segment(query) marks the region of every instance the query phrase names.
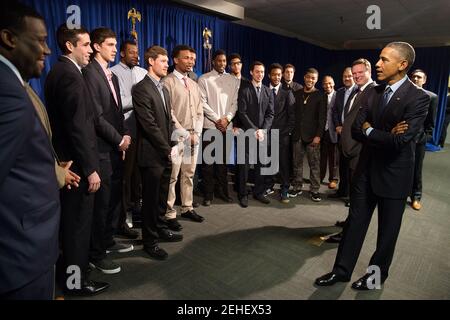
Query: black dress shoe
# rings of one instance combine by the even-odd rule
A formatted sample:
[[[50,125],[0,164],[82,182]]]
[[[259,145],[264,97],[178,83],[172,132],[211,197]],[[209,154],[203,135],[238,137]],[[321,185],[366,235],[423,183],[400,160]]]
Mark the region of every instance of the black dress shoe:
[[[248,197],[246,196],[242,196],[244,197],[239,198],[239,203],[241,207],[246,208],[248,207]]]
[[[211,206],[211,200],[204,199],[202,205],[207,207]]]
[[[177,242],[182,241],[183,237],[183,235],[173,233],[167,230],[160,231],[158,241],[163,242]]]
[[[340,243],[340,242],[342,239],[343,233],[341,232],[337,234],[329,237],[325,242],[330,243]]]
[[[167,225],[170,230],[175,231],[181,231],[183,228],[176,218],[172,218],[174,219],[167,219],[166,222]]]
[[[254,195],[253,198],[264,204],[270,204],[270,200],[266,197],[263,195]]]
[[[333,199],[344,198],[345,196],[345,195],[341,193],[337,192],[336,193],[330,194],[326,197],[329,198]]]
[[[158,260],[166,260],[168,257],[168,255],[166,251],[162,249],[157,245],[153,245],[155,246],[148,247],[144,247],[144,251],[152,257]]]
[[[338,274],[331,272],[320,277],[315,280],[315,284],[318,286],[329,286],[333,285],[338,282],[347,282],[351,279],[346,277],[338,275]]]
[[[375,285],[374,281],[371,279],[369,280],[369,279],[372,275],[367,273],[362,277],[356,281],[352,283],[352,288],[359,291],[366,291],[371,290],[378,289],[380,288],[376,288]],[[380,284],[383,284],[385,279],[381,279]],[[371,283],[368,283],[368,279],[370,282]]]
[[[204,221],[204,218],[196,213],[194,210],[191,210],[181,214],[182,217],[185,218],[189,219],[195,222],[200,222]]]
[[[351,200],[347,199],[343,202],[345,202],[345,207],[350,207],[350,201]]]
[[[130,239],[136,239],[139,237],[139,233],[137,231],[133,230],[125,223],[117,232],[117,235],[123,237]]]
[[[231,203],[233,202],[233,199],[227,195],[222,193],[220,193],[216,195],[216,197],[224,201],[224,202]]]
[[[103,282],[99,282],[91,280],[83,280],[80,289],[67,289],[67,288],[64,290],[65,294],[69,295],[84,296],[90,296],[98,294],[106,290],[110,285],[107,283]]]

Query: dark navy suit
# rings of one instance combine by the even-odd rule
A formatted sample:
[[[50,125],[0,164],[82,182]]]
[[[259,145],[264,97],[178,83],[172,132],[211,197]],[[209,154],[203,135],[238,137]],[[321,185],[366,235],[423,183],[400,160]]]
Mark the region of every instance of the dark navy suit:
[[[58,232],[60,216],[60,205],[58,188],[55,171],[55,160],[52,153],[49,139],[29,97],[24,87],[11,69],[1,61],[0,63],[0,204],[0,298],[52,299],[48,294],[52,290],[54,265],[58,255]],[[40,288],[45,287],[43,291],[25,290],[30,284],[40,282]],[[16,293],[21,290],[21,294]]]

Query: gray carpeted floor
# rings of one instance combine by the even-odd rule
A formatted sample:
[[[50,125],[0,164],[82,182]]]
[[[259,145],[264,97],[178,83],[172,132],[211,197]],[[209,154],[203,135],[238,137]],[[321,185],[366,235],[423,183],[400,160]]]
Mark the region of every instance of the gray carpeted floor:
[[[217,199],[211,208],[200,207],[196,210],[207,219],[201,224],[182,220],[184,240],[179,243],[165,243],[161,245],[170,255],[168,260],[161,262],[150,259],[142,250],[142,245],[135,241],[135,252],[111,255],[122,267],[122,272],[115,275],[104,275],[97,271],[92,271],[92,279],[108,281],[112,285],[107,292],[89,299],[297,299],[450,299],[450,145],[440,153],[427,153],[425,158],[423,207],[421,211],[415,211],[408,206],[405,212],[401,231],[389,278],[381,290],[359,293],[351,289],[350,284],[338,284],[330,288],[317,288],[312,284],[315,278],[331,270],[338,246],[321,242],[319,236],[340,231],[333,223],[346,217],[347,211],[342,202],[326,198],[320,203],[312,203],[308,191],[285,206],[273,198],[272,203],[267,207],[250,199],[250,207],[242,210],[237,203],[226,204]],[[377,227],[377,220],[375,213],[352,279],[353,281],[363,275],[375,246]],[[320,191],[326,194],[331,192],[324,184]]]

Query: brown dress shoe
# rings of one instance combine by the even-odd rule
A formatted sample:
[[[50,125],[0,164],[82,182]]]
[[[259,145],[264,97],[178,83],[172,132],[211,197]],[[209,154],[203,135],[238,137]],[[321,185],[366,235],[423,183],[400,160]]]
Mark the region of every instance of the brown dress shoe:
[[[419,210],[421,209],[421,204],[418,200],[414,200],[412,203],[412,207],[413,209],[418,211]]]
[[[337,187],[337,182],[333,180],[334,181],[329,182],[328,187],[330,189],[336,189]]]

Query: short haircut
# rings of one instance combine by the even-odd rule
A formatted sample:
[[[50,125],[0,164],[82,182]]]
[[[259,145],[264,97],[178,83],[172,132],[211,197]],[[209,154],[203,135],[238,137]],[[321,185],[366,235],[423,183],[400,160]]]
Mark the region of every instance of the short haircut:
[[[189,51],[192,53],[196,54],[196,51],[193,47],[189,47]]]
[[[295,66],[291,64],[287,63],[289,64],[285,64],[283,69],[283,73],[286,69],[291,68],[292,68],[295,73]]]
[[[343,73],[345,73],[348,69],[351,73],[351,69],[353,68],[349,67],[345,67]]]
[[[273,69],[280,69],[283,73],[283,68],[281,64],[277,63],[274,63],[270,65],[268,69],[268,73],[270,74]]]
[[[334,78],[330,75],[325,75],[322,80],[322,84],[324,82],[326,78],[331,78],[329,79],[333,80],[334,83]]]
[[[108,38],[116,38],[116,33],[112,30],[108,28],[104,27],[100,27],[91,31],[91,44],[92,50],[93,50],[95,54],[97,52],[94,47],[94,44],[98,44],[100,45]]]
[[[363,64],[365,66],[367,71],[371,72],[371,64],[367,59],[363,58],[360,58],[358,59],[354,61],[353,60],[352,67],[356,65]]]
[[[263,66],[264,68],[264,64],[262,62],[258,61],[254,61],[250,66],[250,71],[253,71],[256,65],[257,66]]]
[[[168,56],[167,50],[159,46],[158,46],[155,45],[150,47],[145,51],[144,58],[147,65],[148,66],[149,66],[149,62],[148,62],[150,58],[155,59],[153,60],[157,59],[158,55],[167,56]]]
[[[215,51],[212,56],[212,60],[215,60],[217,56],[221,55],[225,55],[226,57],[226,52],[224,50],[220,49],[219,49]]]
[[[414,63],[415,59],[415,51],[414,49],[409,43],[405,42],[392,42],[388,44],[385,46],[396,50],[400,55],[403,59],[407,60],[408,64],[407,68],[405,70],[407,73]]]
[[[191,53],[191,47],[187,45],[176,45],[172,51],[171,59],[177,58],[181,51],[190,51]]]
[[[304,75],[309,74],[316,74],[318,76],[319,74],[318,70],[314,68],[309,68],[306,70]]]
[[[240,54],[236,53],[233,53],[228,56],[228,60],[230,61],[234,59],[237,59],[242,60]]]
[[[415,69],[415,70],[411,72],[411,76],[412,76],[416,73],[420,72],[424,74],[426,80],[427,76],[426,72],[421,69]]]
[[[127,39],[123,41],[122,42],[120,46],[120,51],[118,52],[125,52],[128,45],[137,46],[137,44],[135,40],[129,39]]]
[[[33,8],[27,5],[14,1],[3,2],[2,7],[0,11],[0,30],[6,29],[10,30],[14,30],[17,32],[24,31],[25,24],[24,21],[26,17],[29,17],[39,19],[45,21],[43,17]]]
[[[85,34],[89,34],[89,32],[83,27],[78,28],[76,29],[72,29],[68,28],[66,23],[65,23],[61,25],[57,28],[56,34],[57,42],[58,46],[62,52],[64,54],[68,54],[70,53],[67,48],[66,46],[66,42],[70,42],[75,48],[79,39],[79,35]]]

